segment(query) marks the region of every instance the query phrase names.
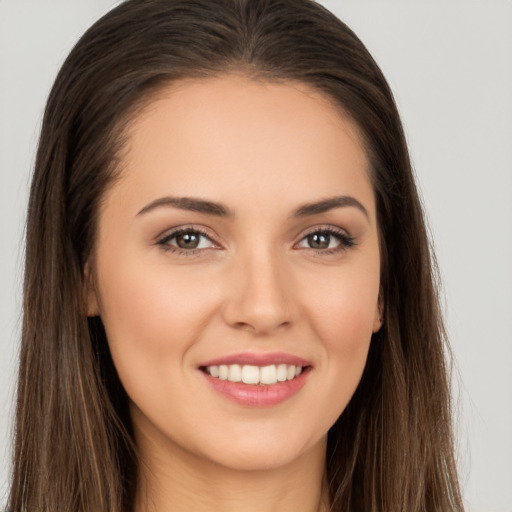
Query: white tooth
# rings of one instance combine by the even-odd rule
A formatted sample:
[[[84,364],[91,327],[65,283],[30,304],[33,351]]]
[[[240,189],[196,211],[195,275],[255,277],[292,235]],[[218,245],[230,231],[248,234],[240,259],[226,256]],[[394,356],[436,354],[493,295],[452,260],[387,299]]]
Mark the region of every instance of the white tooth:
[[[240,365],[236,364],[229,366],[229,371],[228,380],[232,382],[240,382],[242,379],[242,371]]]
[[[213,377],[219,378],[219,366],[215,365],[214,365],[207,368],[208,373]]]
[[[219,376],[220,380],[225,380],[228,378],[229,370],[227,365],[220,365],[219,368]]]
[[[287,379],[287,365],[285,364],[281,364],[277,366],[277,381],[282,382],[286,381]]]
[[[292,380],[295,376],[296,367],[294,365],[290,365],[287,369],[287,380]]]
[[[301,366],[297,366],[295,369],[295,376],[299,376],[302,372],[302,368]]]
[[[261,373],[260,380],[261,384],[275,384],[277,381],[277,370],[275,365],[270,365],[261,368]]]
[[[242,369],[242,381],[247,384],[258,384],[260,381],[260,371],[259,367],[250,365],[244,365]]]

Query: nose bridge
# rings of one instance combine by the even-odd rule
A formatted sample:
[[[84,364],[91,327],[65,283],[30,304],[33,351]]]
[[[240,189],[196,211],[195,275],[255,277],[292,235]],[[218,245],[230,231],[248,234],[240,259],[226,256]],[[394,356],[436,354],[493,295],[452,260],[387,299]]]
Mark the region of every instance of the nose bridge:
[[[280,253],[267,245],[260,245],[238,255],[234,270],[231,292],[226,307],[226,319],[232,326],[249,329],[258,333],[268,333],[275,329],[289,324],[291,320],[291,306],[287,270],[284,259]]]

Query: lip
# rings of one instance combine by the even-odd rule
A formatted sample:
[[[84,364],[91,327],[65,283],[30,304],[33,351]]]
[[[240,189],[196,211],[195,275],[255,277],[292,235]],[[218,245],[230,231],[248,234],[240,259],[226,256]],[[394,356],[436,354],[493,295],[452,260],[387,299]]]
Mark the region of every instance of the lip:
[[[229,355],[206,361],[200,364],[198,368],[208,384],[213,390],[229,400],[245,407],[268,407],[275,406],[288,400],[300,391],[306,383],[312,368],[311,362],[300,357],[282,352],[260,353],[252,353],[246,352]],[[261,367],[273,364],[284,364],[304,367],[302,373],[293,379],[269,385],[253,385],[240,382],[233,382],[214,378],[203,369],[208,366],[233,365],[252,365]]]
[[[224,356],[204,362],[199,365],[200,369],[207,366],[224,365],[230,365],[235,364],[244,365],[265,366],[273,364],[285,364],[305,367],[313,365],[310,362],[300,357],[282,352],[257,353],[247,352]]]
[[[307,367],[299,376],[291,380],[270,385],[252,385],[239,382],[232,382],[228,380],[222,380],[213,377],[206,372],[201,372],[204,377],[213,390],[231,401],[246,407],[268,407],[275,406],[284,402],[299,392],[305,385],[311,371],[311,367]]]

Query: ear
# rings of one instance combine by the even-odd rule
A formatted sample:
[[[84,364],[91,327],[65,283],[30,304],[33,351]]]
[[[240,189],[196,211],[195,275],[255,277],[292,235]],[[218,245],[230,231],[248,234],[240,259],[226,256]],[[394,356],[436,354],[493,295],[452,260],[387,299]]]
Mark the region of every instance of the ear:
[[[89,261],[85,266],[85,278],[87,309],[87,314],[89,317],[100,316],[99,307],[99,303],[98,299],[92,270]]]
[[[377,302],[375,311],[373,327],[373,331],[371,332],[375,333],[379,331],[383,324],[384,305],[381,292],[379,294],[378,300]]]

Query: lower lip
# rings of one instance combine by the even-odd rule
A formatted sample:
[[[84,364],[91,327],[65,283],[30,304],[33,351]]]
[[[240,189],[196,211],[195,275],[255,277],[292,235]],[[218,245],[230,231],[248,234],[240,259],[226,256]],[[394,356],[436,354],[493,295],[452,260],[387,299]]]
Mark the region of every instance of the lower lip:
[[[306,368],[300,375],[289,381],[280,382],[270,385],[251,385],[238,382],[233,382],[212,377],[207,372],[202,372],[208,382],[215,391],[240,405],[251,407],[267,407],[277,405],[287,400],[299,392],[305,384],[309,373],[310,368]]]

